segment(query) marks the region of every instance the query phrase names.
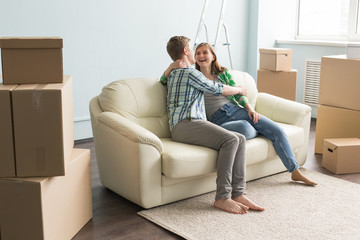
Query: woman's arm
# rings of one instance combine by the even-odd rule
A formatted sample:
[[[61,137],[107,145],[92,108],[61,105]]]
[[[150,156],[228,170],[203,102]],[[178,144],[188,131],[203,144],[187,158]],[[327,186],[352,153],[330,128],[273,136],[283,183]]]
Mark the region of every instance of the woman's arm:
[[[248,111],[248,114],[251,119],[252,119],[254,123],[257,123],[260,118],[260,114],[255,111],[252,106],[248,103],[247,104],[246,102],[245,107]]]
[[[183,60],[177,60],[173,62],[172,62],[168,67],[160,78],[160,82],[164,85],[167,85],[167,79],[173,69],[179,68],[183,68],[187,66],[186,65]]]
[[[169,67],[165,70],[164,74],[164,77],[167,78],[170,74],[173,69],[180,68],[185,68],[186,66],[185,62],[182,60],[177,60],[173,62],[169,65]]]

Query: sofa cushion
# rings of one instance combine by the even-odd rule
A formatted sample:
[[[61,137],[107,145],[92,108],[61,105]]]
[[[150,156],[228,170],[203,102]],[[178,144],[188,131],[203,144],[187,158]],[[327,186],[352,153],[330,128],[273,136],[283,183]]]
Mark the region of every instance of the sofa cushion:
[[[200,146],[186,144],[173,141],[169,138],[161,138],[164,147],[164,151],[162,155],[162,173],[169,178],[180,178],[191,177],[209,174],[215,172],[216,172],[216,164],[218,152],[212,149]],[[246,166],[275,158],[277,155],[272,143],[270,140],[260,135],[257,137],[246,142]],[[304,140],[303,128],[291,125],[279,123],[287,135],[293,150],[295,150],[303,144]]]
[[[162,155],[162,171],[165,176],[169,178],[177,178],[192,177],[216,172],[216,166],[218,151],[205,147],[181,143],[173,141],[170,139],[161,139],[164,147],[164,151]],[[256,138],[251,140],[247,141],[246,150],[246,154],[247,164],[251,164],[265,160],[268,153],[268,143],[264,139]],[[262,148],[262,152],[258,150]]]
[[[138,124],[147,129],[159,137],[170,137],[170,131],[167,112],[166,101],[166,96],[167,92],[166,88],[159,83],[158,79],[144,78],[133,78],[135,79],[130,79],[114,81],[103,88],[101,93],[98,98],[100,106],[104,112],[112,112],[117,113],[128,119],[133,121]]]
[[[162,171],[165,176],[169,178],[179,178],[190,177],[208,174],[216,171],[216,161],[218,153],[217,151],[206,147],[176,142],[168,138],[164,139],[165,138],[161,139],[164,147],[164,151],[162,155]]]

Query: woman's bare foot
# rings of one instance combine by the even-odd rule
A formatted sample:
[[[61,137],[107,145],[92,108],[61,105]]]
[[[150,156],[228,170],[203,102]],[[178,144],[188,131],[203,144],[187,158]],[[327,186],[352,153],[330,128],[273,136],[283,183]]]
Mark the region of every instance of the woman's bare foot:
[[[292,171],[291,179],[294,181],[299,181],[303,182],[308,185],[314,186],[318,184],[317,183],[312,181],[303,175],[301,171],[298,169],[293,172]]]
[[[242,214],[247,213],[248,207],[231,199],[232,198],[227,198],[229,199],[221,199],[215,200],[214,205],[215,207],[230,213]]]
[[[260,211],[264,211],[266,209],[254,203],[248,198],[244,195],[241,195],[235,198],[233,198],[233,200],[239,203],[244,204],[244,205],[249,207],[252,210]]]

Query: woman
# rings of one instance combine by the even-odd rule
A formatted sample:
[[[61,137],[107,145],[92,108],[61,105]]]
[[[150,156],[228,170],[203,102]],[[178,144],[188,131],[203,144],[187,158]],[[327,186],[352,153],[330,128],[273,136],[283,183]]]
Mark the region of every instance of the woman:
[[[277,153],[284,165],[291,174],[292,181],[300,181],[310,185],[316,185],[318,184],[304,176],[300,170],[286,135],[279,125],[268,118],[256,112],[249,103],[246,97],[246,90],[244,87],[242,96],[238,95],[228,97],[205,94],[205,102],[206,112],[208,120],[215,124],[219,125],[233,131],[239,132],[247,137],[247,139],[255,137],[258,132],[271,140]],[[230,86],[236,86],[232,78],[227,69],[219,64],[213,47],[208,43],[202,43],[197,46],[195,53],[196,68],[204,74],[204,76],[213,81],[217,81]],[[173,68],[183,67],[182,62],[174,62],[169,67],[161,78],[161,82],[166,82],[166,78],[170,73]]]

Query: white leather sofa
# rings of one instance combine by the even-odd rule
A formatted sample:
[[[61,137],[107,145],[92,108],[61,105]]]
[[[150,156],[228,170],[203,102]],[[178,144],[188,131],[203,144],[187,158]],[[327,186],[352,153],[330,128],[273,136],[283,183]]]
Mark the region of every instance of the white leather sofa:
[[[165,204],[215,190],[216,168],[217,151],[209,148],[175,142],[171,140],[169,128],[166,104],[166,88],[159,83],[157,79],[136,78],[116,81],[109,84],[103,88],[101,94],[93,98],[90,103],[90,107],[93,135],[100,179],[102,184],[109,189],[127,199],[145,208],[149,208]],[[306,159],[308,144],[311,113],[311,108],[303,104],[287,100],[264,93],[258,93],[254,80],[249,74],[237,71],[230,71],[237,83],[246,87],[250,103],[255,107],[256,111],[279,123],[286,132],[299,165],[303,165]],[[276,153],[271,141],[261,135],[246,142],[247,181],[278,173],[286,170]]]

